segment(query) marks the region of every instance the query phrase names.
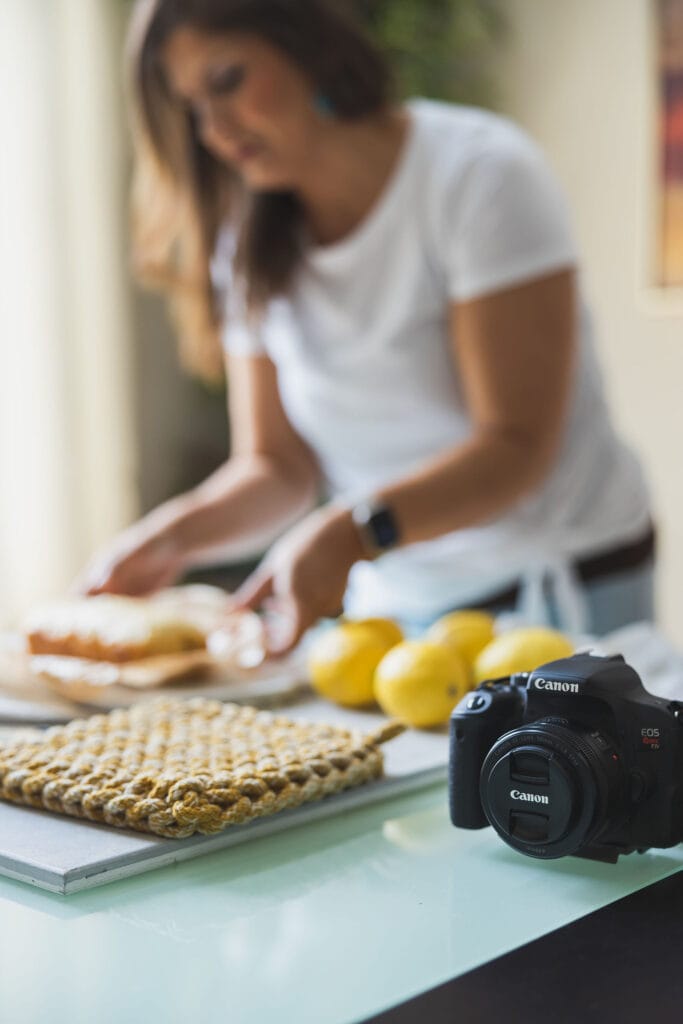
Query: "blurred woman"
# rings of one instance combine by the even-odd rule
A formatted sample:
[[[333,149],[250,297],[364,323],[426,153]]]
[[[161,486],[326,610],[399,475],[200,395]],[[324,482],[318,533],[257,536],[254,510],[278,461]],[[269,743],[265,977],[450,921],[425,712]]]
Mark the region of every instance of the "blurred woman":
[[[170,583],[195,563],[250,541],[278,539],[236,598],[239,604],[255,608],[275,597],[291,623],[284,650],[318,619],[345,607],[350,615],[387,615],[418,625],[459,606],[520,610],[533,619],[600,633],[652,614],[653,537],[647,492],[637,462],[615,434],[606,407],[564,201],[538,149],[515,125],[486,111],[420,99],[395,103],[384,61],[341,5],[327,0],[138,0],[130,35],[138,171],[136,201],[138,265],[169,288],[185,342],[221,334],[229,387],[232,451],[229,461],[200,487],[163,505],[128,530],[85,572],[85,590],[141,594]]]

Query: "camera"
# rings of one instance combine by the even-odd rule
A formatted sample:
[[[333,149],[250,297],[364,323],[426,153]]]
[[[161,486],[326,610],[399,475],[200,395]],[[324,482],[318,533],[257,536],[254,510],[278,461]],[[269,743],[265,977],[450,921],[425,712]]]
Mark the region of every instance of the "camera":
[[[485,682],[459,702],[450,719],[449,803],[452,823],[459,828],[478,829],[490,824],[509,846],[531,857],[548,859],[571,855],[615,863],[621,854],[673,846],[683,841],[683,703],[661,699],[647,692],[635,670],[620,655],[609,657],[580,654],[545,664],[531,672]]]

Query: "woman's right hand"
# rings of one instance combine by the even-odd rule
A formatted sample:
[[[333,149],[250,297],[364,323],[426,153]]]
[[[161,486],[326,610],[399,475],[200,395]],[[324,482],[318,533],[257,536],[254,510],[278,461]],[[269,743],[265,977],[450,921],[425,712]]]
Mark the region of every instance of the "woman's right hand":
[[[185,561],[179,545],[171,529],[154,527],[145,520],[141,520],[119,535],[111,545],[96,555],[76,580],[75,587],[77,592],[89,595],[104,593],[143,596],[174,583],[182,574],[185,568]]]

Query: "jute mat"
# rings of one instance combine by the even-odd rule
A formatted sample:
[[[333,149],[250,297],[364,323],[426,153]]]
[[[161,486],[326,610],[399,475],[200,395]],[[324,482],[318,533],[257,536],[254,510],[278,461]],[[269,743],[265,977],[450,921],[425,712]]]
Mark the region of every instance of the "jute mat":
[[[0,799],[111,825],[179,839],[198,833],[209,834],[357,786],[380,776],[384,768],[380,745],[404,730],[399,723],[389,722],[371,736],[320,723],[295,722],[270,712],[199,698],[185,700],[161,698],[127,709],[120,709],[53,727],[36,739],[29,735],[0,743]]]

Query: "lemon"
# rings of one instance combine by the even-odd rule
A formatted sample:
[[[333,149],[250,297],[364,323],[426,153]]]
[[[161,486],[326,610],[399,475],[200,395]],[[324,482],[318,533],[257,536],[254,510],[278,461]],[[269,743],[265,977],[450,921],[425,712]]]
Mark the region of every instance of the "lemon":
[[[469,665],[473,664],[480,651],[494,639],[494,621],[492,616],[486,612],[474,610],[461,610],[447,614],[436,621],[427,631],[427,638],[454,648]]]
[[[322,696],[344,706],[359,707],[374,702],[373,678],[376,667],[393,645],[393,641],[376,629],[361,622],[345,622],[322,633],[314,642],[309,653],[308,666],[311,683],[316,691]]]
[[[469,672],[466,664],[460,655],[452,649],[429,640],[411,640],[402,642],[391,649],[380,662],[375,673],[374,687],[377,700],[386,713],[414,727],[430,727],[446,722],[453,708],[469,687]]]
[[[568,638],[560,632],[546,627],[526,627],[513,629],[496,638],[482,650],[475,661],[474,672],[476,683],[505,676],[515,672],[531,671],[544,663],[569,656],[573,653],[574,647]]]
[[[358,620],[345,620],[348,625],[361,625],[377,632],[377,634],[385,638],[392,646],[402,641],[404,638],[403,632],[396,622],[390,619],[377,617]]]

